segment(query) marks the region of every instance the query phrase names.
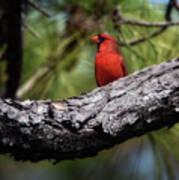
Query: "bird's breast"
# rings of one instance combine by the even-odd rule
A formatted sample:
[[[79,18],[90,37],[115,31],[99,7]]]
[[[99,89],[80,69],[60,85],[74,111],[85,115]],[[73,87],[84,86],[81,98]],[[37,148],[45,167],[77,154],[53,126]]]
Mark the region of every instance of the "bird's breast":
[[[101,86],[105,85],[121,77],[125,76],[124,71],[123,73],[123,68],[122,66],[123,60],[122,56],[118,53],[97,53],[95,60],[95,70],[96,80],[98,85]]]

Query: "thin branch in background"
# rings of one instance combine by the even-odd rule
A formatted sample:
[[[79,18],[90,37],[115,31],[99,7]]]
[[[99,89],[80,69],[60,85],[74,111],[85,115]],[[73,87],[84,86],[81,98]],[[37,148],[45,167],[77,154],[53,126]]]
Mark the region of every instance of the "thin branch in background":
[[[144,27],[160,27],[173,26],[177,26],[179,25],[179,21],[163,22],[159,22],[155,23],[143,21],[139,21],[125,18],[126,17],[121,17],[123,18],[119,20],[118,23],[121,24],[126,24],[139,26]]]
[[[24,24],[25,29],[35,37],[37,38],[41,38],[41,35],[33,29],[32,28],[30,25],[26,24]]]
[[[31,6],[37,10],[42,14],[47,17],[51,17],[50,13],[43,7],[37,3],[32,0],[28,0],[28,2]]]
[[[165,18],[166,22],[152,23],[147,22],[143,21],[139,21],[128,19],[124,17],[120,14],[120,10],[119,9],[115,9],[112,14],[112,18],[113,22],[119,26],[119,24],[127,24],[140,26],[149,28],[154,27],[161,27],[161,28],[145,36],[141,37],[140,37],[137,39],[126,42],[120,42],[120,46],[130,46],[135,45],[139,43],[144,42],[150,39],[155,37],[164,32],[167,28],[175,25],[179,25],[179,21],[172,21],[171,14],[172,10],[175,6],[176,9],[178,7],[176,0],[170,0],[168,4],[167,5],[165,14]],[[177,4],[177,6],[175,5]]]
[[[171,0],[168,5],[166,11],[165,18],[166,16],[166,22],[154,22],[156,23],[144,21],[139,21],[132,19],[127,18],[123,16],[119,13],[118,12],[118,17],[116,19],[117,23],[122,24],[126,24],[139,26],[144,27],[160,27],[173,26],[177,26],[179,25],[179,21],[171,21],[171,19],[170,14],[173,7],[177,8],[178,10],[179,8],[179,4],[173,2],[173,0]]]
[[[130,45],[127,45],[127,42],[125,37],[123,33],[123,31],[121,31],[121,33],[122,41],[126,43],[125,47],[126,45],[127,47],[128,52],[129,51],[137,57],[138,57],[144,61],[146,60],[146,57],[144,57],[139,53],[132,48],[131,47]],[[129,28],[128,29],[129,31]]]
[[[124,42],[120,42],[120,46],[132,46],[142,42],[144,42],[148,40],[157,36],[163,32],[164,32],[164,29],[162,28],[152,33],[147,36],[142,37],[135,40],[128,41]]]
[[[28,81],[20,88],[18,90],[16,94],[16,95],[19,99],[21,97],[26,93],[27,93],[29,89],[33,89],[32,88],[39,78],[40,77],[45,74],[48,70],[48,68],[46,67],[42,67],[40,68],[39,68],[32,78]]]

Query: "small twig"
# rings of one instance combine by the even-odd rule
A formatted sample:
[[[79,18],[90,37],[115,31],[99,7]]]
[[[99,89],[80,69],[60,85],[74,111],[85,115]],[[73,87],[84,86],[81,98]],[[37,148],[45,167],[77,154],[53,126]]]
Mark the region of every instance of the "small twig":
[[[51,17],[50,13],[43,7],[32,0],[28,0],[28,3],[37,10],[45,16],[47,17]]]
[[[29,89],[33,89],[32,88],[39,78],[40,77],[45,74],[48,70],[47,67],[43,67],[39,69],[38,69],[34,76],[32,76],[32,78],[23,85],[21,85],[23,86],[19,88],[16,94],[16,97],[20,98],[21,97],[28,92]]]
[[[139,38],[135,40],[128,41],[124,42],[120,42],[120,46],[132,46],[145,41],[149,39],[153,38],[157,36],[163,32],[164,32],[164,29],[160,29],[146,36]]]
[[[24,24],[24,26],[28,32],[32,34],[33,36],[37,38],[41,38],[40,34],[32,29],[32,27],[27,24]]]

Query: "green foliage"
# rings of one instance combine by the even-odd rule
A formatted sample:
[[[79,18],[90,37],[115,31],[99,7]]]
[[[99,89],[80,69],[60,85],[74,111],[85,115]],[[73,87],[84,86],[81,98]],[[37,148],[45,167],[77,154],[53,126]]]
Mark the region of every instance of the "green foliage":
[[[26,31],[24,73],[22,84],[24,83],[29,79],[33,77],[40,68],[50,66],[47,72],[38,78],[38,83],[35,83],[33,87],[25,94],[24,98],[33,98],[40,99],[45,98],[56,99],[78,95],[81,93],[87,92],[95,87],[94,72],[93,67],[96,48],[89,39],[91,35],[100,32],[107,32],[123,41],[125,41],[144,36],[156,29],[149,29],[126,25],[122,25],[120,33],[114,29],[114,24],[107,13],[100,18],[100,25],[94,28],[94,32],[92,31],[83,38],[78,29],[68,37],[63,37],[66,30],[66,21],[69,17],[65,15],[64,11],[59,13],[50,19],[47,19],[32,11],[27,22],[40,34],[40,38],[38,39],[34,37]],[[178,34],[176,27],[168,30],[164,33],[156,38],[137,45],[133,47],[121,47],[120,49],[126,61],[130,73],[150,65],[159,63],[175,57],[179,55],[178,50],[177,36]],[[144,20],[159,20],[163,19],[163,15],[159,12],[151,7],[148,3],[139,0],[134,2],[130,0],[124,1],[99,1],[99,3],[107,4],[103,7],[110,8],[105,12],[109,12],[117,6],[115,5],[120,5],[121,11],[126,16]],[[94,12],[87,11],[100,7],[95,4],[97,1],[78,1],[78,4],[72,0],[67,1],[55,2],[58,4],[73,4],[78,5],[83,8],[88,12],[87,18],[91,18]],[[75,39],[78,41],[74,47],[68,50],[68,45]],[[137,11],[132,11],[137,8]]]

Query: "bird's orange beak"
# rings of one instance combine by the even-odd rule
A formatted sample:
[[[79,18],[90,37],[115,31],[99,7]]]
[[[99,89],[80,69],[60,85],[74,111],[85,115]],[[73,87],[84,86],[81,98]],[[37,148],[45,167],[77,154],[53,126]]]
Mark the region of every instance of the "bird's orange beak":
[[[99,43],[99,39],[97,35],[95,36],[94,36],[91,38],[94,42]]]

